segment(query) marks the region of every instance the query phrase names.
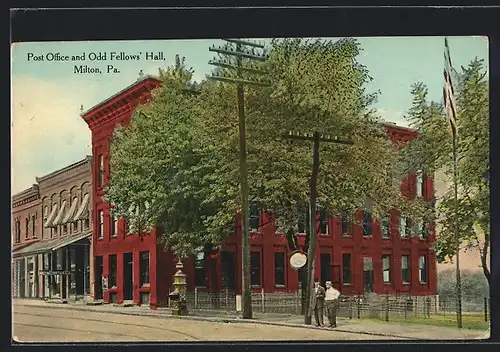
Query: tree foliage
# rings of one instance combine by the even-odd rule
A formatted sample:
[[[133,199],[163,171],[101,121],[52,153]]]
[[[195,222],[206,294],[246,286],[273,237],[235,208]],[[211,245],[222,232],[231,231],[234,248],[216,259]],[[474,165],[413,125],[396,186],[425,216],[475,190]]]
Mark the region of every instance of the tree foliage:
[[[361,49],[355,39],[345,39],[335,42],[328,40],[285,39],[272,41],[269,48],[270,59],[260,65],[269,72],[270,87],[245,88],[245,101],[250,199],[262,209],[274,213],[281,232],[293,233],[299,216],[297,209],[307,204],[309,197],[309,182],[312,165],[312,146],[310,142],[289,141],[281,138],[290,131],[311,133],[315,131],[354,140],[353,146],[322,142],[320,154],[320,170],[318,182],[318,203],[332,215],[339,215],[345,208],[353,210],[367,206],[376,217],[393,209],[409,212],[416,209],[415,204],[401,196],[399,185],[391,181],[400,174],[398,152],[369,108],[377,96],[367,93],[365,86],[371,79],[367,69],[355,60]],[[239,184],[237,96],[235,86],[206,80],[200,84],[198,95],[185,92],[193,76],[182,61],[175,66],[161,72],[163,85],[155,91],[152,102],[137,109],[129,126],[116,130],[111,149],[111,179],[107,189],[107,198],[115,207],[115,212],[132,221],[147,225],[146,229],[158,226],[165,244],[181,257],[207,242],[218,246],[234,229],[234,219],[241,205]],[[141,204],[148,205],[133,212]]]
[[[481,253],[481,264],[485,277],[490,280],[489,264],[487,260],[489,251],[490,239],[489,184],[489,117],[488,84],[482,60],[475,59],[466,67],[462,67],[460,73],[456,79],[458,88],[456,93],[457,109],[457,128],[458,132],[457,143],[458,166],[457,170],[459,194],[458,201],[458,213],[455,207],[453,184],[452,134],[450,126],[441,104],[427,101],[427,89],[423,83],[417,83],[411,88],[414,97],[413,106],[409,111],[407,118],[420,133],[419,137],[413,140],[404,150],[405,165],[409,170],[419,168],[430,172],[443,171],[447,178],[449,187],[438,203],[436,216],[440,229],[435,246],[439,262],[450,260],[456,253],[455,213],[458,217],[461,248],[477,250]]]

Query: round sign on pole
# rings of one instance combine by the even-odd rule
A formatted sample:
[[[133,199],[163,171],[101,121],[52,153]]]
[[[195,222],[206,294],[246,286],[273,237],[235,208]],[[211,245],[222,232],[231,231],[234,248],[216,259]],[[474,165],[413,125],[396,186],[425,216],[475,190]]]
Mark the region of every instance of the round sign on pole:
[[[303,253],[299,252],[295,252],[297,253],[292,254],[289,261],[292,268],[296,269],[297,270],[301,268],[305,265],[307,261],[307,256]]]

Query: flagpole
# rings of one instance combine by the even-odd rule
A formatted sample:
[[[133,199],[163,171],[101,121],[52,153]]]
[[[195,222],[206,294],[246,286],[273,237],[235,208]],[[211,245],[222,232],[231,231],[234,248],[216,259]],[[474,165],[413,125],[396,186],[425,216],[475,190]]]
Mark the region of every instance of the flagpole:
[[[447,38],[445,36],[445,85],[444,92],[445,106],[450,122],[452,132],[453,144],[453,148],[452,152],[453,156],[453,173],[455,214],[454,221],[454,228],[456,264],[456,306],[457,322],[458,328],[462,328],[462,303],[461,284],[460,261],[460,247],[459,212],[458,189],[458,167],[457,134],[456,112],[456,108],[453,95],[454,95],[453,83],[452,80],[451,75],[453,71]]]
[[[458,179],[457,142],[457,138],[456,133],[453,133],[453,163],[454,185],[455,218],[454,227],[454,232],[456,243],[456,284],[457,306],[457,322],[458,328],[462,328],[462,303],[461,284],[460,261],[460,249],[459,226],[459,218],[458,213],[459,213],[458,190]]]

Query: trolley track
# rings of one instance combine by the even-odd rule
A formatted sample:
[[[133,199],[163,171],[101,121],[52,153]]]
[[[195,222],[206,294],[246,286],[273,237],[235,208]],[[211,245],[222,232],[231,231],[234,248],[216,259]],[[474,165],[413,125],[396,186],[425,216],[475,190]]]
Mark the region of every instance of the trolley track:
[[[200,339],[193,335],[174,329],[163,327],[153,326],[145,324],[140,324],[140,325],[119,321],[121,322],[117,322],[112,320],[91,318],[85,318],[85,321],[92,322],[109,324],[113,325],[117,325],[137,327],[145,328],[162,332],[168,331],[174,333],[178,334],[193,340],[199,341]],[[55,318],[53,315],[22,312],[16,311],[15,314],[18,315],[38,317],[53,319]],[[86,329],[72,329],[65,327],[56,328],[51,326],[39,326],[42,327],[53,328],[57,329],[72,330],[82,332],[89,331]],[[69,316],[59,316],[56,318],[62,318],[66,320],[71,320],[82,321],[82,318],[75,317]],[[117,333],[108,333],[111,335],[120,335],[141,338],[136,336]],[[14,318],[14,325],[34,326],[36,325],[17,323]],[[92,333],[99,333],[104,334],[100,331],[92,331]]]

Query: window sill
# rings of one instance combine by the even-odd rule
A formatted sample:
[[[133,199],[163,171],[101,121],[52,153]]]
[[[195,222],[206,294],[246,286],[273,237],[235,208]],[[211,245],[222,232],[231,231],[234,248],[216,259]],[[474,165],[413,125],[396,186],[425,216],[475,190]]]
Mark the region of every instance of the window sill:
[[[426,285],[428,283],[425,281],[420,281],[418,282],[422,285]]]
[[[402,282],[403,285],[410,285],[410,283],[408,282]]]
[[[384,282],[383,285],[388,286],[392,285],[392,282]]]
[[[342,237],[345,238],[349,238],[352,236],[349,234],[342,234]]]
[[[349,287],[352,286],[352,283],[343,283],[343,286]]]
[[[113,239],[117,239],[118,237],[118,235],[113,235],[109,238]]]
[[[261,288],[261,286],[259,285],[251,285],[251,288]]]
[[[287,286],[283,284],[275,284],[274,287],[277,288],[284,288]]]

